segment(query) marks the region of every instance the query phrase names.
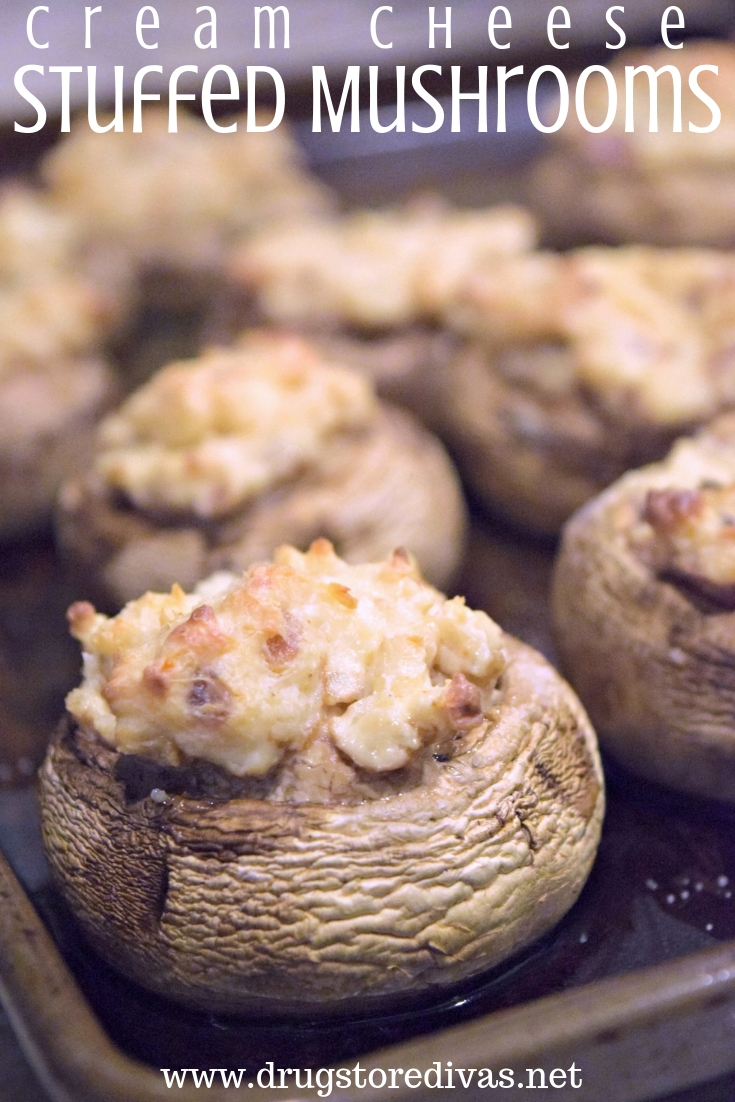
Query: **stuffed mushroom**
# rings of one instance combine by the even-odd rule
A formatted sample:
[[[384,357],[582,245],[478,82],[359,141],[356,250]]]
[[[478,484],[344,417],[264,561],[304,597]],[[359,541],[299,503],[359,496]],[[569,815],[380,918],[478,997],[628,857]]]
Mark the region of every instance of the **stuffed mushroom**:
[[[600,240],[611,243],[642,242],[660,245],[735,245],[735,45],[720,41],[689,42],[676,54],[667,48],[626,51],[610,67],[616,90],[617,105],[611,127],[593,134],[571,116],[551,139],[554,149],[540,162],[531,179],[531,194],[549,235],[564,245]],[[609,109],[609,88],[600,74],[592,74],[585,86],[586,115],[591,125],[602,126]],[[628,127],[629,100],[627,71],[641,69],[633,78],[630,102],[634,125]],[[713,101],[722,113],[719,123],[712,106]],[[698,94],[691,89],[693,72]],[[661,75],[649,77],[645,67]],[[555,106],[549,105],[549,115],[555,116]],[[656,115],[651,102],[655,95]]]
[[[37,193],[17,186],[0,195],[0,477],[4,489],[0,501],[0,539],[21,535],[49,521],[60,481],[78,471],[88,458],[95,425],[117,394],[113,376],[101,359],[100,349],[117,302],[76,271],[77,240],[70,222]]]
[[[555,534],[570,514],[626,470],[663,456],[677,437],[701,425],[735,401],[735,362],[732,337],[735,314],[735,256],[711,251],[597,247],[565,254],[532,253],[476,268],[455,298],[448,320],[467,340],[444,374],[441,431],[449,443],[469,484],[487,503],[533,531]]]
[[[55,877],[95,947],[112,963],[144,986],[211,1012],[312,1015],[380,1009],[414,994],[435,995],[505,959],[552,927],[575,901],[592,864],[600,833],[604,796],[594,732],[572,691],[539,654],[505,635],[484,613],[469,610],[461,598],[447,599],[423,581],[405,551],[377,564],[348,565],[321,539],[304,555],[289,547],[238,577],[219,574],[188,596],[176,585],[169,594],[146,594],[109,620],[84,602],[70,608],[71,629],[85,650],[85,681],[67,698],[68,714],[41,771],[42,828]]]
[[[735,703],[735,418],[728,414],[695,438],[678,442],[666,460],[626,475],[574,516],[566,527],[555,572],[553,607],[557,643],[565,671],[590,712],[604,747],[635,773],[684,791],[735,802],[735,731],[732,720]]]
[[[464,504],[455,472],[441,445],[405,413],[379,403],[365,377],[328,360],[301,339],[259,331],[230,349],[213,350],[192,361],[167,366],[100,425],[96,454],[86,473],[62,486],[57,513],[59,544],[104,605],[116,608],[148,589],[165,588],[178,581],[188,587],[217,569],[240,569],[269,554],[285,540],[305,547],[322,533],[331,537],[348,560],[380,557],[397,545],[412,546],[429,579],[442,584],[452,576],[461,555],[465,518]]]
[[[98,135],[83,127],[59,143],[47,156],[41,168],[51,199],[75,221],[89,247],[116,252],[140,269],[151,267],[204,273],[218,270],[229,247],[244,235],[280,219],[298,219],[323,212],[331,205],[326,190],[306,173],[299,150],[284,126],[270,132],[248,133],[243,118],[226,121],[235,128],[230,134],[215,133],[201,121],[180,111],[176,133],[170,133],[169,111],[156,107],[144,113],[141,132],[135,133],[131,116],[123,118],[124,131]]]
[[[180,110],[175,134],[169,131],[169,111],[156,107],[144,112],[140,132],[135,133],[132,116],[123,116],[123,131],[96,135],[83,126],[53,148],[41,166],[50,199],[74,222],[83,245],[85,266],[126,293],[126,323],[115,335],[115,353],[126,377],[138,383],[169,360],[196,353],[209,342],[231,340],[250,319],[247,303],[225,274],[225,259],[233,245],[266,226],[283,221],[299,224],[304,217],[324,215],[333,204],[327,189],[309,174],[285,124],[270,132],[249,132],[245,118],[235,116],[223,122],[232,132],[217,133],[194,117]]]
[[[258,314],[269,322],[313,335],[334,355],[366,372],[375,382],[381,394],[418,412],[427,423],[434,423],[441,398],[436,384],[456,342],[441,323],[442,313],[473,266],[530,250],[536,241],[533,218],[519,207],[503,206],[481,210],[454,210],[429,199],[398,209],[355,212],[336,220],[307,220],[299,226],[267,229],[233,251],[229,264],[231,276],[253,300]]]

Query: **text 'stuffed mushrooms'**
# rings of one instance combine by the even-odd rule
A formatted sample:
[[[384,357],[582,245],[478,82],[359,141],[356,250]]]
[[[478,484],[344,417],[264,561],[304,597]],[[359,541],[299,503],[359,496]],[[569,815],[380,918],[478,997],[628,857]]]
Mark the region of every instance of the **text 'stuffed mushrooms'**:
[[[693,439],[679,441],[665,460],[626,475],[579,512],[566,527],[556,568],[553,598],[557,642],[566,672],[589,711],[605,749],[638,774],[685,791],[735,803],[735,418],[727,414]]]
[[[551,928],[575,901],[592,864],[600,833],[604,796],[594,733],[573,692],[540,655],[505,634],[483,613],[469,610],[461,598],[448,599],[424,582],[405,551],[377,564],[348,565],[321,539],[305,555],[289,547],[239,577],[217,574],[192,593],[146,594],[110,620],[83,602],[70,609],[71,629],[84,646],[84,681],[67,699],[68,718],[52,744],[40,778],[45,842],[57,881],[97,950],[128,976],[167,996],[210,1011],[309,1014],[372,1009],[418,993],[436,993],[498,963]]]
[[[410,546],[430,581],[444,585],[459,565],[466,514],[457,476],[441,444],[407,414],[379,403],[369,382],[360,374],[331,361],[300,338],[256,331],[230,349],[211,350],[197,360],[169,365],[101,424],[95,456],[88,472],[62,487],[57,514],[60,544],[83,575],[87,593],[92,590],[114,609],[148,589],[167,588],[176,581],[188,587],[219,568],[240,570],[269,555],[284,541],[306,548],[318,536],[330,536],[348,561],[383,557],[396,546]]]

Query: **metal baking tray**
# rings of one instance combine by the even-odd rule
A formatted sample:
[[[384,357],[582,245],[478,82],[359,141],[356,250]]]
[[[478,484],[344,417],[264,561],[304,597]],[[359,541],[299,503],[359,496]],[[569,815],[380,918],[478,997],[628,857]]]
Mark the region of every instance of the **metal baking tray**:
[[[361,1064],[364,1069],[447,1067],[513,1069],[517,1086],[503,1090],[499,1097],[522,1100],[528,1091],[527,1069],[578,1068],[583,1086],[550,1088],[553,1098],[601,1102],[636,1102],[649,1098],[680,1102],[731,1102],[735,1095],[735,809],[678,797],[640,782],[608,766],[609,807],[598,861],[578,903],[554,931],[522,956],[458,990],[438,1005],[423,1003],[391,1016],[312,1023],[220,1019],[183,1009],[135,987],[94,955],[49,880],[40,840],[32,778],[68,688],[78,679],[79,653],[66,634],[63,609],[80,594],[70,590],[47,536],[0,552],[0,851],[0,990],[0,999],[21,1049],[0,1020],[0,1102],[155,1102],[172,1097],[160,1068],[248,1068],[242,1088],[175,1088],[173,1097],[258,1102],[318,1097],[315,1091],[261,1089],[249,1084],[264,1065],[300,1068]],[[524,159],[530,151],[521,140],[481,149],[464,144],[372,156],[334,146],[310,149],[311,158],[348,198],[386,200],[429,182],[464,200],[485,201],[521,195]],[[512,632],[553,657],[547,599],[553,547],[521,538],[476,510],[464,572],[456,588]],[[425,1101],[431,1090],[374,1088],[332,1092],[339,1102]],[[457,1086],[438,1097],[488,1098],[501,1092]]]

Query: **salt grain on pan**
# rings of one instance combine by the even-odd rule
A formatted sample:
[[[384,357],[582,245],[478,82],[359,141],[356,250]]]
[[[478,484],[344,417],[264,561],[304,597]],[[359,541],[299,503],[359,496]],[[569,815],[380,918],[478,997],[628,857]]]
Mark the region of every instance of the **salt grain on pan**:
[[[702,891],[704,886],[702,882],[699,882],[695,883],[694,888],[695,892],[700,892]]]
[[[666,903],[668,904],[672,904],[674,903],[676,898],[674,894],[669,894],[666,898]]]
[[[729,878],[725,875],[720,875],[717,879],[717,886],[721,888],[727,887],[729,883]]]
[[[690,894],[691,893],[687,890],[683,890],[680,894],[680,898],[684,901],[685,901],[689,898]]]
[[[656,891],[658,888],[658,882],[650,878],[645,881],[645,887],[651,891]]]
[[[164,790],[155,787],[150,793],[150,797],[153,802],[157,804],[163,804],[167,802],[168,796]]]
[[[710,933],[713,929],[713,924],[711,923],[707,923],[705,927],[705,931]]]
[[[582,933],[579,939],[579,943],[582,944],[586,943],[588,940],[588,934],[586,933]]]

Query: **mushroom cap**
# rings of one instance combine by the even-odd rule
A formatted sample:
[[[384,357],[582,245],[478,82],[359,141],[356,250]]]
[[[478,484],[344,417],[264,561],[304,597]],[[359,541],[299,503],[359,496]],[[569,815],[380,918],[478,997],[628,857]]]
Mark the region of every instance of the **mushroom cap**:
[[[391,331],[323,333],[312,338],[331,358],[366,375],[372,383],[378,396],[388,402],[407,409],[432,431],[440,432],[446,407],[445,382],[448,366],[457,354],[459,338],[448,330],[421,324],[416,324]]]
[[[566,525],[554,574],[552,602],[556,642],[564,670],[589,711],[603,747],[635,773],[683,791],[735,802],[735,735],[732,718],[735,707],[735,611],[704,607],[681,587],[656,575],[631,545],[631,533],[640,520],[649,490],[696,487],[709,476],[718,481],[735,481],[735,426],[731,417],[725,417],[693,440],[681,441],[667,460],[627,474],[579,511]]]
[[[397,784],[394,793],[348,806],[282,803],[230,793],[221,784],[188,789],[183,772],[167,770],[168,797],[149,795],[156,781],[141,759],[126,758],[68,722],[56,734],[40,776],[44,836],[55,877],[95,948],[121,971],[159,994],[212,1012],[311,1015],[383,1009],[410,996],[436,994],[512,955],[551,928],[575,901],[590,870],[599,840],[604,803],[603,782],[594,733],[572,690],[539,654],[508,636],[504,699],[492,721],[474,729],[449,761],[429,759],[421,783]]]

